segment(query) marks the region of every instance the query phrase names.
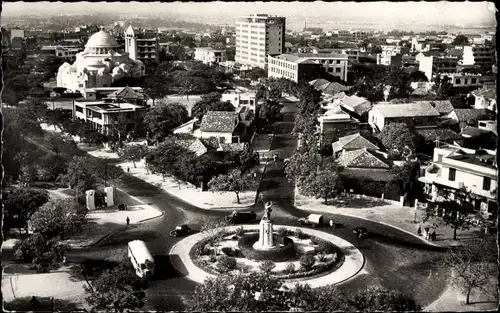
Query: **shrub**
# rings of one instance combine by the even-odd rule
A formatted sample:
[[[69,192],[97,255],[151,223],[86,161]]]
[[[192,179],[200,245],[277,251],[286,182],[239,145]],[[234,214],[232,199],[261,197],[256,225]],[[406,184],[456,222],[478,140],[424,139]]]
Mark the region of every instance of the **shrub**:
[[[331,243],[332,242],[322,240],[318,243],[317,252],[325,253],[327,254],[332,253],[336,251],[336,246]]]
[[[284,227],[280,227],[277,231],[277,232],[280,237],[284,237],[288,235],[289,231]]]
[[[259,265],[260,270],[264,272],[265,273],[271,273],[271,272],[276,266],[276,264],[274,262],[270,260],[268,260],[261,262]]]
[[[312,236],[310,239],[311,243],[314,245],[318,245],[321,240],[315,236]]]
[[[218,259],[219,264],[218,264],[220,269],[223,270],[232,270],[236,268],[236,263],[237,265],[236,259],[232,258],[234,257],[229,257],[225,255],[221,255]]]
[[[230,238],[233,240],[238,240],[240,237],[236,235],[235,235]]]
[[[234,254],[234,252],[232,248],[228,247],[224,247],[221,249],[222,253],[223,253],[228,256],[233,256]]]
[[[236,236],[240,236],[240,237],[244,235],[245,233],[245,231],[242,226],[241,226],[237,228],[236,231]]]
[[[313,269],[312,268],[316,262],[316,259],[313,257],[315,256],[307,255],[303,255],[300,259],[299,261],[302,269],[307,270]]]
[[[202,246],[202,251],[201,255],[208,255],[212,254],[212,250],[210,246],[211,245],[206,244]]]
[[[294,233],[295,236],[299,239],[307,239],[309,236],[303,233],[304,232],[300,229],[296,229]]]
[[[295,264],[291,262],[287,264],[285,268],[284,272],[288,274],[292,274],[296,272]]]

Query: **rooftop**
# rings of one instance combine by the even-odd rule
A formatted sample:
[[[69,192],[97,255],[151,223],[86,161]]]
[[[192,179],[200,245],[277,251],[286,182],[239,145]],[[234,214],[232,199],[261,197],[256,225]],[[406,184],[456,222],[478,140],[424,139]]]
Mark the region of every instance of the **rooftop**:
[[[342,104],[343,104],[352,108],[354,108],[368,101],[367,99],[363,97],[359,97],[355,95],[347,97],[343,99],[342,100]]]
[[[377,150],[378,147],[360,134],[354,134],[342,137],[337,141],[332,144],[333,151],[336,152],[343,150],[354,150],[366,148],[366,149]]]
[[[109,113],[125,111],[140,109],[146,108],[143,106],[124,102],[120,103],[108,103],[101,101],[97,101],[93,100],[87,101],[75,101],[75,104],[83,104],[86,108],[102,113]]]
[[[493,163],[495,162],[496,156],[488,154],[468,154],[464,153],[464,154],[455,155],[445,157],[448,159],[459,161],[466,163],[491,169],[497,170],[497,168]]]
[[[430,101],[417,101],[412,103],[428,103],[433,107],[441,114],[448,114],[454,110],[454,106],[452,104],[450,100],[434,100]]]
[[[387,118],[398,117],[419,117],[430,116],[428,117],[436,116],[440,116],[439,112],[429,103],[425,102],[418,103],[411,103],[395,104],[391,104],[375,105],[374,108],[378,110],[382,116]]]
[[[383,160],[381,156],[365,148],[361,149],[343,152],[341,156],[337,160],[338,164],[345,167],[356,168],[373,168],[388,169],[391,167],[386,160]]]
[[[217,111],[209,111],[203,116],[200,128],[201,132],[213,132],[232,133],[236,127],[236,123],[237,113],[233,112]]]
[[[488,119],[490,116],[486,110],[484,109],[466,108],[468,109],[454,109],[455,114],[457,117],[459,121],[466,122],[470,120],[472,120],[476,122],[479,120],[484,119]]]

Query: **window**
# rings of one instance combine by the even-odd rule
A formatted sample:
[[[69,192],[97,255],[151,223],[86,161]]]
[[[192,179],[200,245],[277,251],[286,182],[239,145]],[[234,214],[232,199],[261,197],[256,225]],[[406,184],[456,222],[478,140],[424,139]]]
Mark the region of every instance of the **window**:
[[[76,113],[77,112],[83,113],[83,108],[78,106],[75,106]]]
[[[219,137],[219,142],[222,144],[226,143],[225,142],[225,137]]]
[[[338,73],[342,72],[341,71],[341,68],[336,68],[335,72]]]
[[[483,180],[483,190],[489,191],[491,188],[491,179],[488,177],[484,177]]]
[[[458,79],[456,79],[456,84],[461,84],[461,79],[456,78]]]
[[[443,154],[442,156],[442,154],[438,154],[438,163],[442,163]]]
[[[336,64],[340,64],[341,62],[342,61],[338,60],[337,59]]]
[[[448,176],[449,181],[455,181],[456,175],[456,169],[452,168],[450,168],[449,171],[449,178]]]
[[[471,80],[471,84],[476,84],[476,80],[478,80],[476,78],[472,78]]]

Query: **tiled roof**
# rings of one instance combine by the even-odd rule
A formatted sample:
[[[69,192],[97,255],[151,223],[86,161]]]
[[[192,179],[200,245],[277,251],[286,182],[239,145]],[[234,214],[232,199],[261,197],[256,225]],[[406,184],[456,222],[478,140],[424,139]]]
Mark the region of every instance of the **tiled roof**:
[[[366,98],[360,97],[354,95],[344,98],[342,101],[343,104],[350,107],[354,109],[358,106],[368,101]]]
[[[245,143],[226,143],[222,144],[221,142],[220,146],[220,150],[226,152],[239,152],[243,151],[245,147]]]
[[[316,79],[309,82],[310,85],[316,88],[317,87],[327,84],[328,84],[331,82],[325,79],[319,78],[321,79]]]
[[[373,169],[351,168],[345,168],[341,173],[342,176],[351,178],[355,178],[361,181],[390,181],[395,178],[389,169]]]
[[[219,147],[219,141],[217,138],[213,138],[213,137],[211,138],[200,138],[200,141],[209,149],[218,149]]]
[[[421,102],[419,103],[412,103],[375,105],[374,109],[376,108],[380,113],[380,114],[386,118],[397,117],[413,117],[436,116],[440,116],[439,112],[434,108],[433,108],[431,104],[427,102]]]
[[[488,119],[489,115],[485,109],[477,109],[471,108],[469,109],[454,109],[454,111],[459,121],[464,122],[468,122],[466,121],[472,120],[477,123],[477,120],[484,119]]]
[[[202,132],[213,132],[232,133],[236,127],[236,121],[237,113],[233,112],[217,111],[209,111],[203,116],[200,128]]]
[[[350,87],[342,85],[342,84],[335,82],[333,82],[329,84],[323,89],[322,90],[323,93],[334,95],[343,91],[349,90],[350,88]]]
[[[378,147],[358,133],[350,135],[339,138],[339,140],[333,143],[332,146],[334,153],[343,150],[352,150],[363,149],[363,148],[376,150]]]
[[[477,137],[487,133],[491,133],[491,130],[481,129],[474,127],[467,126],[462,130],[461,135],[464,137],[468,138],[473,137]]]
[[[432,106],[441,114],[448,114],[454,110],[454,106],[452,104],[450,100],[435,100],[431,101],[421,101],[411,102],[414,103],[428,103]]]
[[[345,151],[337,160],[338,164],[345,167],[358,168],[390,168],[390,165],[384,160],[382,160],[381,156],[377,155],[369,150],[365,149],[359,149],[357,150],[349,151]]]
[[[202,155],[206,153],[208,149],[207,148],[200,140],[200,139],[195,138],[193,139],[177,139],[176,138],[175,143],[188,150],[194,153],[198,156]]]
[[[118,90],[108,95],[109,98],[113,98],[132,99],[144,99],[144,95],[134,90],[130,87],[127,86],[120,90]]]
[[[417,133],[423,136],[426,141],[434,141],[438,138],[442,141],[450,141],[460,139],[460,135],[453,131],[447,128],[438,128],[434,129],[423,129],[417,130]]]
[[[483,88],[479,90],[473,92],[473,95],[480,96],[486,98],[492,99],[496,99],[496,87],[494,86],[491,88]]]

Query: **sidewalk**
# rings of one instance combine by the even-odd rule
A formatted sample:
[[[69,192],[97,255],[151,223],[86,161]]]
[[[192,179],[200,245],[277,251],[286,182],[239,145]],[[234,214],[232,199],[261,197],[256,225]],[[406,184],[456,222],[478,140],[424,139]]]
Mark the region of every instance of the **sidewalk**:
[[[159,217],[164,213],[149,205],[142,204],[140,205],[128,206],[126,211],[120,211],[114,206],[107,209],[95,210],[87,215],[88,221],[87,225],[84,226],[84,230],[66,241],[71,247],[84,247],[94,245],[115,233],[127,229],[126,222],[127,216],[130,220],[130,225],[138,224],[144,221]]]
[[[244,191],[239,194],[240,200],[240,205],[236,200],[236,194],[233,192],[225,192],[221,193],[208,191],[202,191],[194,185],[187,182],[177,180],[171,176],[167,176],[163,179],[161,175],[148,173],[145,167],[144,161],[136,162],[136,167],[135,169],[132,162],[121,162],[116,165],[120,167],[127,173],[162,189],[168,193],[194,206],[204,209],[216,209],[243,208],[253,206],[255,202],[256,195],[256,191]],[[116,159],[118,154],[103,150],[99,151],[96,150],[87,152],[94,157]],[[262,164],[257,170],[259,180],[264,167]]]
[[[88,307],[84,300],[85,296],[84,285],[86,285],[86,281],[76,281],[70,273],[68,268],[62,268],[54,273],[15,275],[3,273],[1,288],[3,300],[9,302],[21,298],[31,298],[32,296],[53,298],[56,300],[64,300],[71,303],[77,308]]]
[[[378,200],[355,198],[354,199],[339,197],[335,200],[329,200],[330,205],[325,205],[323,199],[316,199],[298,194],[296,197],[296,208],[303,210],[351,216],[385,224],[413,234],[417,236],[417,229],[422,218],[423,212],[419,211],[415,212],[415,208],[409,207],[402,207],[398,205],[382,203],[382,200]],[[446,247],[459,245],[464,241],[477,238],[481,235],[481,231],[479,227],[474,227],[467,231],[457,230],[457,237],[458,241],[453,241],[453,229],[446,225],[442,225],[438,219],[431,218],[428,223],[435,223],[439,225],[436,231],[436,241],[427,241],[429,244]],[[425,241],[424,237],[420,238]]]

